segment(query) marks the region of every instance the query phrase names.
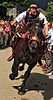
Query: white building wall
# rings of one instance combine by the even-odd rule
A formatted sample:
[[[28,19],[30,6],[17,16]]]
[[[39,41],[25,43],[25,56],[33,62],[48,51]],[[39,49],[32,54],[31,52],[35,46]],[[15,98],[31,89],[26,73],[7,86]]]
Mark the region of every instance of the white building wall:
[[[15,8],[7,8],[7,14],[6,15],[12,16],[13,15],[14,19],[16,17],[17,13],[17,9]]]

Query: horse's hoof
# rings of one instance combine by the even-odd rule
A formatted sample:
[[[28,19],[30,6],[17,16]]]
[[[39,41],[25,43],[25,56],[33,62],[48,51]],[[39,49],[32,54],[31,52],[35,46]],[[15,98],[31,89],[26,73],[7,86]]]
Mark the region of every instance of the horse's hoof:
[[[12,72],[9,76],[10,79],[13,80],[15,79],[14,73],[13,75]]]
[[[23,95],[27,92],[24,90],[18,90],[18,94],[21,95]]]
[[[26,93],[25,89],[25,85],[23,83],[20,87],[19,89],[18,87],[18,94],[20,95],[24,95]]]

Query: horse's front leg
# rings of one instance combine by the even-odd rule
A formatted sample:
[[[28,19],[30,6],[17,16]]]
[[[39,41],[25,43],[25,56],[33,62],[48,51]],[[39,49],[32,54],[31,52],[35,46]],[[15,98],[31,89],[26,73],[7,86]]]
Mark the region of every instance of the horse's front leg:
[[[11,73],[9,76],[10,79],[12,80],[16,79],[14,78],[18,76],[18,67],[19,63],[18,60],[16,64],[15,59],[11,69],[12,72]]]
[[[24,75],[24,79],[21,85],[21,88],[18,89],[18,94],[22,95],[25,94],[26,90],[25,92],[25,85],[27,80],[30,75],[30,73],[33,68],[36,64],[36,62],[34,65],[34,63],[30,65],[29,66],[27,70]]]

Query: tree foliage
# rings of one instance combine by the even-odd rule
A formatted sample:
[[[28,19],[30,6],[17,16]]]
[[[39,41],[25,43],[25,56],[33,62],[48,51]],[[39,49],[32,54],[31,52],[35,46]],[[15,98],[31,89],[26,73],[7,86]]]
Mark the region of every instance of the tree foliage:
[[[12,7],[13,7],[17,4],[11,0],[1,0],[0,3],[0,15],[3,19],[4,16],[6,16],[7,8]]]
[[[5,7],[3,8],[11,7],[15,6],[15,2],[10,2],[7,0],[1,0],[0,5],[0,7]]]
[[[23,5],[24,6],[28,6],[33,3],[37,4],[38,6],[39,7],[45,10],[47,8],[48,4],[48,2],[53,1],[53,0],[16,0],[17,3],[18,1],[18,3]]]
[[[53,2],[49,2],[48,4],[48,8],[46,10],[46,15],[47,19],[49,22],[53,22]]]

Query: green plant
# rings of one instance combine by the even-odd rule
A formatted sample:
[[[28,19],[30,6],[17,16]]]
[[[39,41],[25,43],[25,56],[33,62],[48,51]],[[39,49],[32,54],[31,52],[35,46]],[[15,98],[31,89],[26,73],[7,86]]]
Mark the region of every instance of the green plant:
[[[53,2],[49,2],[48,4],[48,8],[46,10],[46,17],[49,22],[53,22]]]

